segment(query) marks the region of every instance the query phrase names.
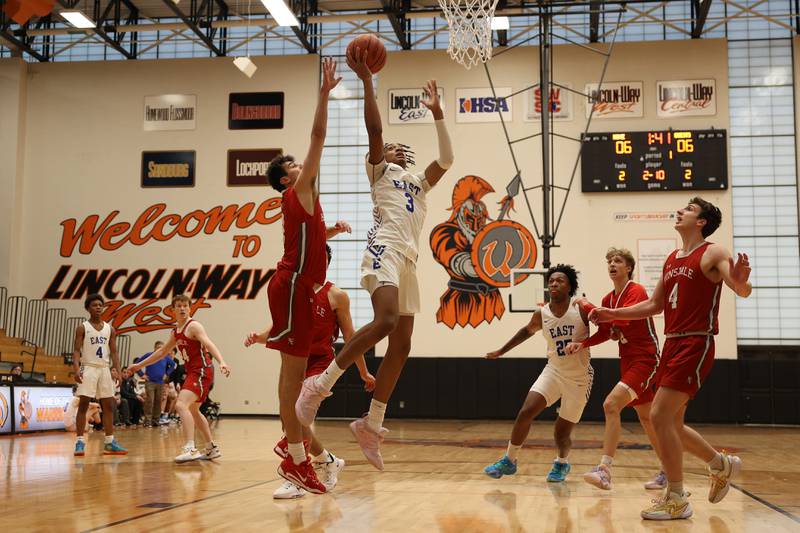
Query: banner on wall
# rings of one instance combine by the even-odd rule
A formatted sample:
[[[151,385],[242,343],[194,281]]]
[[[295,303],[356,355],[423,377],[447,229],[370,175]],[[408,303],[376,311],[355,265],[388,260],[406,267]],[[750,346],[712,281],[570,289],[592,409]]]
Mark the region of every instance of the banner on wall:
[[[144,102],[144,131],[172,130],[195,130],[196,96],[192,95],[168,94],[169,95],[146,96]]]
[[[502,118],[506,122],[511,122],[513,117],[512,110],[512,100],[508,97],[513,90],[509,87],[500,87],[495,89],[497,97],[493,95],[491,88],[469,88],[456,90],[456,98],[458,106],[456,117],[456,123],[475,123],[500,122]]]
[[[559,121],[566,121],[572,119],[572,99],[571,92],[563,87],[553,86],[550,91],[550,111],[554,120]],[[540,120],[543,103],[543,100],[541,88],[537,86],[533,89],[525,92],[526,96],[526,106],[525,121],[529,122]],[[568,83],[564,86],[572,88]]]
[[[641,118],[643,114],[643,103],[642,99],[643,89],[643,82],[604,82],[601,88],[597,83],[586,84],[585,89],[586,98],[585,105],[585,115],[587,119],[594,108],[592,119],[635,118]]]
[[[10,433],[12,424],[11,421],[11,398],[10,394],[11,388],[6,386],[0,386],[0,434]]]
[[[268,185],[267,174],[267,170],[272,159],[282,154],[282,149],[246,149],[242,150],[228,150],[227,169],[227,184],[230,186],[261,186]]]
[[[676,216],[676,211],[654,211],[652,212],[617,212],[613,214],[614,222],[657,222],[674,221]]]
[[[659,117],[706,116],[716,115],[716,85],[714,79],[705,79],[701,80],[681,80],[657,81],[657,113]]]
[[[15,386],[16,420],[16,432],[31,431],[56,430],[65,428],[64,418],[67,407],[73,396],[71,387],[16,386]]]
[[[282,129],[284,120],[284,92],[255,92],[251,93],[229,93],[229,129],[233,130],[250,129]]]
[[[408,124],[431,123],[435,122],[428,108],[422,104],[425,94],[424,90],[419,88],[413,88],[411,89],[389,89],[389,110],[388,115],[390,124]],[[438,87],[437,91],[441,104],[442,109],[445,109],[444,98],[444,91],[442,87]]]
[[[669,255],[676,249],[677,243],[675,239],[639,239],[637,246],[638,250],[637,259],[638,279],[640,284],[645,287],[648,295],[652,295],[655,288],[662,276],[664,263]]]
[[[147,151],[142,153],[141,187],[194,187],[195,167],[195,151]]]

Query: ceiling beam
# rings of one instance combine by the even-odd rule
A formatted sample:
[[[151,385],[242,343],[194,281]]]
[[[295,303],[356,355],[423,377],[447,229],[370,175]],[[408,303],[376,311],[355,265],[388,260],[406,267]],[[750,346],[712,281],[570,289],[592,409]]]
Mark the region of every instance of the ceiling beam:
[[[218,56],[222,56],[225,55],[203,31],[188,17],[180,9],[172,0],[162,0],[163,4],[167,7],[178,17],[183,21],[186,25],[205,45],[208,48]]]
[[[595,43],[599,41],[599,30],[600,16],[601,4],[599,0],[593,0],[590,4],[590,35],[589,42]]]
[[[402,49],[407,50],[411,48],[409,36],[409,20],[405,17],[405,13],[402,7],[402,0],[381,0],[382,7],[400,43]]]
[[[702,37],[703,28],[707,18],[712,0],[692,0],[692,11],[695,13],[692,21],[692,25],[691,38],[696,39]]]
[[[292,29],[295,35],[309,54],[316,54],[318,49],[316,36],[315,34],[317,25],[308,23],[309,17],[314,15],[317,10],[317,0],[292,0],[290,3],[290,8],[300,22],[300,26],[293,26]]]

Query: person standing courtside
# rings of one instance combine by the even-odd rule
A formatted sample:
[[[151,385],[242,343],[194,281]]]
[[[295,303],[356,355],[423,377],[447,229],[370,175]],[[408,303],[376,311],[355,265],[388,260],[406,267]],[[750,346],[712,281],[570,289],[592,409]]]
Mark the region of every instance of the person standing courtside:
[[[162,359],[149,365],[144,369],[138,371],[137,374],[145,379],[144,426],[148,427],[156,426],[160,424],[163,390],[165,386],[165,379],[175,368],[175,361],[168,355]],[[153,352],[149,352],[133,361],[138,362],[146,359]],[[163,341],[157,341],[154,346],[154,351],[163,345]]]

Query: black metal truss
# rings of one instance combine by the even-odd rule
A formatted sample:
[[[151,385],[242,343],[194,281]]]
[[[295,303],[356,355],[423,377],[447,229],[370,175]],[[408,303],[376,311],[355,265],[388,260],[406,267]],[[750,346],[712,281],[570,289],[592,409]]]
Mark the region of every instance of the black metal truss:
[[[6,15],[3,10],[4,0],[0,0],[0,41],[5,40],[11,48],[15,48],[20,51],[28,54],[41,62],[47,62],[50,60],[51,46],[51,38],[47,36],[42,37],[37,42],[37,38],[28,35],[27,31],[31,26],[31,20],[23,25],[18,25]],[[50,15],[35,20],[33,27],[37,29],[49,28],[51,20]]]
[[[411,10],[411,4],[410,0],[381,0],[382,7],[384,12],[387,16],[402,49],[406,50],[411,49],[410,32],[411,26],[410,19],[406,18],[405,13]]]
[[[318,0],[291,0],[290,4],[290,8],[298,19],[301,26],[293,26],[292,29],[294,33],[308,53],[313,54],[317,53],[319,44],[318,24],[308,22],[309,17],[313,16],[318,14]]]
[[[227,20],[229,9],[224,0],[191,0],[188,15],[183,12],[173,0],[162,0],[165,6],[184,22],[189,29],[199,38],[206,47],[218,56],[226,56],[227,28],[214,28],[211,22]],[[219,45],[215,44],[214,39],[219,37]]]
[[[590,2],[590,42],[595,43],[599,41],[599,32],[601,4],[600,0],[594,0]]]
[[[709,11],[712,0],[691,0],[692,23],[691,36],[694,39],[701,38],[703,29]]]
[[[508,46],[508,30],[497,30],[496,32],[497,42],[498,46],[502,46],[503,47]],[[496,9],[501,10],[506,8],[508,4],[508,0],[499,0]]]

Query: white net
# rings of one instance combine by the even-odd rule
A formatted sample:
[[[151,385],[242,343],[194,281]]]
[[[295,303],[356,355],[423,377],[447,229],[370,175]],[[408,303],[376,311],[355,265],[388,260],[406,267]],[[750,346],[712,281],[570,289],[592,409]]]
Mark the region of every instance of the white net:
[[[438,0],[449,26],[449,40],[448,53],[456,61],[468,69],[480,63],[484,63],[492,57],[492,37],[491,22],[498,0]]]

